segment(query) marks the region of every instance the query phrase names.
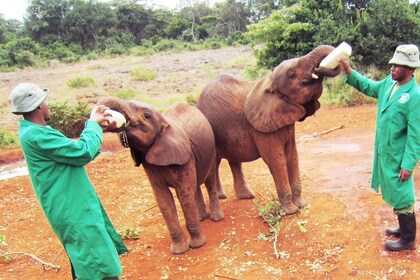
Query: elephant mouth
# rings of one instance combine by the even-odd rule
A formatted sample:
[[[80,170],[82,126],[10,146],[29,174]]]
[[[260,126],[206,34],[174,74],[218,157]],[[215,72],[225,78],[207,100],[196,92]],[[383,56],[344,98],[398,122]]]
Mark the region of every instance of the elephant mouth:
[[[120,132],[119,131],[118,135],[120,139],[120,141],[123,146],[123,147],[128,148],[130,147],[128,140],[127,134],[125,130],[124,130]]]

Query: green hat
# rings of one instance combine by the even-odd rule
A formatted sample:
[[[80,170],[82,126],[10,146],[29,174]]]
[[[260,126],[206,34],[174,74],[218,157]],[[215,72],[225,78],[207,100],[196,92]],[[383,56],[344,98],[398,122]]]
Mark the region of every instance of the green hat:
[[[419,50],[416,45],[412,44],[409,44],[405,45],[401,45],[397,47],[392,58],[389,62],[389,64],[393,64],[398,65],[405,66],[413,68],[419,68],[420,66],[419,54]]]
[[[31,112],[37,108],[45,99],[48,94],[48,89],[42,89],[35,84],[31,83],[21,83],[15,87],[11,92],[9,96],[10,101],[14,107],[12,111],[13,114],[21,114]]]

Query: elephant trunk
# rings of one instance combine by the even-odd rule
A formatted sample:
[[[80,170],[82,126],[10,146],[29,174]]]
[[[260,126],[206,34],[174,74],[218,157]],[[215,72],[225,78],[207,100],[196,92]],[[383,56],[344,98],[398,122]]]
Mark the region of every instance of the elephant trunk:
[[[106,97],[104,98],[103,98],[98,101],[98,105],[104,105],[108,107],[112,110],[118,111],[119,112],[124,115],[128,122],[131,120],[128,118],[130,110],[128,102],[124,100],[114,97]],[[112,132],[119,132],[121,131],[125,128],[123,127]]]
[[[338,66],[334,69],[320,68],[319,65],[323,59],[331,53],[335,48],[329,45],[322,45],[317,47],[306,56],[305,55],[304,60],[307,59],[312,63],[316,63],[315,69],[314,70],[316,74],[321,76],[328,77],[335,77],[340,74],[341,70],[341,66]]]

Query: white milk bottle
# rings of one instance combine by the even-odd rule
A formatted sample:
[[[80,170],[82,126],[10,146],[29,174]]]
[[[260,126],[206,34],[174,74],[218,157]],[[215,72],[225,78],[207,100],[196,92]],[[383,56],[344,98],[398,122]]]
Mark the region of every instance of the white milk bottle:
[[[335,48],[332,52],[321,61],[320,66],[326,68],[330,69],[334,69],[340,64],[340,60],[344,58],[348,58],[351,54],[352,50],[351,46],[345,42],[342,42],[339,46]]]

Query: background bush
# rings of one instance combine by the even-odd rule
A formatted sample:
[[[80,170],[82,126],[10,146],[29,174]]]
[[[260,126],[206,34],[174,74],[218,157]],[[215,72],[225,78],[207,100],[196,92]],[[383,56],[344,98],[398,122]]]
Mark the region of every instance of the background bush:
[[[86,102],[79,102],[75,105],[70,105],[66,102],[54,102],[49,103],[49,107],[51,112],[51,119],[48,123],[50,126],[58,130],[68,137],[71,138],[75,138],[79,137],[81,133],[84,128],[84,124],[88,118],[91,110]]]
[[[92,77],[78,77],[76,78],[70,79],[67,83],[68,86],[72,88],[84,88],[89,87],[97,85]]]
[[[14,145],[18,143],[18,139],[17,135],[11,133],[3,128],[0,128],[0,147],[5,147]]]

